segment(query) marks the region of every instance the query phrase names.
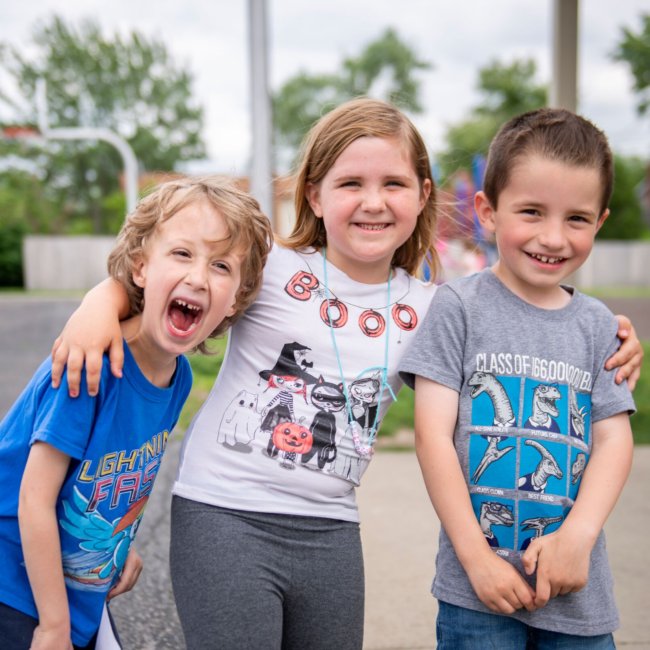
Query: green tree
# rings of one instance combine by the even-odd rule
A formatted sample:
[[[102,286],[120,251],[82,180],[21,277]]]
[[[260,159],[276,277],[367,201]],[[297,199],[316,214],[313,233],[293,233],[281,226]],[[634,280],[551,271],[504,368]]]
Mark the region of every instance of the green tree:
[[[638,187],[645,175],[645,163],[639,158],[614,155],[615,169],[615,180],[613,194],[609,204],[610,214],[598,234],[598,239],[636,239],[642,237],[647,230],[644,224],[642,210],[638,194]]]
[[[136,32],[124,37],[117,35],[105,37],[96,22],[88,21],[77,28],[67,25],[61,17],[55,17],[50,22],[35,27],[31,47],[19,49],[5,45],[1,51],[0,65],[13,77],[22,95],[21,101],[15,102],[0,91],[0,98],[13,107],[15,123],[25,124],[36,123],[35,86],[37,78],[46,79],[50,123],[51,127],[96,126],[119,132],[132,145],[141,166],[147,169],[172,170],[178,162],[205,157],[205,148],[201,136],[203,113],[201,108],[193,105],[191,94],[192,74],[173,62],[162,42],[148,39]],[[87,230],[100,233],[116,220],[106,206],[106,198],[118,192],[122,160],[113,147],[105,143],[52,141],[43,145],[32,145],[31,152],[43,173],[42,182],[57,189],[71,207],[69,228],[77,232]],[[0,155],[7,152],[6,145],[0,144]],[[34,52],[28,58],[22,51]]]
[[[297,149],[304,135],[321,116],[343,102],[363,95],[372,94],[377,84],[386,82],[380,93],[382,99],[415,113],[422,111],[419,95],[420,83],[414,75],[414,71],[430,69],[431,63],[420,60],[412,49],[402,41],[394,30],[388,29],[380,38],[367,45],[357,57],[346,58],[337,72],[330,74],[313,75],[302,71],[287,81],[273,97],[273,118],[277,143],[293,151]]]
[[[450,126],[446,134],[447,148],[438,158],[443,174],[447,176],[460,167],[470,169],[474,154],[486,155],[491,141],[504,122],[521,113],[543,107],[547,101],[547,88],[535,82],[536,66],[534,60],[515,60],[510,66],[496,60],[480,71],[477,87],[481,95],[481,100],[471,111],[467,119],[455,125]]]
[[[645,114],[650,106],[650,14],[641,14],[642,27],[638,34],[627,28],[622,29],[623,37],[614,54],[615,59],[627,62],[635,79],[634,90],[639,96],[638,110],[640,114]]]

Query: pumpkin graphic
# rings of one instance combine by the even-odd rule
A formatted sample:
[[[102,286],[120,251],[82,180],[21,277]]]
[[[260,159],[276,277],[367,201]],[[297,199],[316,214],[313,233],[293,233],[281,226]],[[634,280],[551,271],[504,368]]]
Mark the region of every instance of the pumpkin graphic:
[[[311,431],[307,428],[296,423],[286,422],[280,422],[274,429],[272,437],[273,443],[279,450],[290,453],[305,454],[312,448],[313,438]]]

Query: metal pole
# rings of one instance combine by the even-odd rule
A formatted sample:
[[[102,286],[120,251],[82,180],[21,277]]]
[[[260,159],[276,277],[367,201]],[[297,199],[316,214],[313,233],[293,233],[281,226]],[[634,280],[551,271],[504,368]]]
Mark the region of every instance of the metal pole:
[[[251,74],[252,132],[253,136],[250,187],[251,194],[259,201],[262,210],[274,224],[274,198],[271,168],[271,110],[268,86],[268,73],[267,69],[268,55],[266,12],[266,0],[249,0],[249,39]]]
[[[578,41],[578,0],[553,0],[553,51],[552,80],[549,101],[551,108],[564,108],[575,112],[577,107],[577,63]]]
[[[107,142],[115,147],[121,155],[124,163],[126,204],[128,213],[132,212],[136,206],[138,198],[138,165],[136,157],[128,142],[117,134],[107,129],[90,127],[83,127],[50,129],[47,112],[47,101],[45,80],[37,79],[36,96],[39,129],[43,137],[47,139],[74,140],[99,140]]]

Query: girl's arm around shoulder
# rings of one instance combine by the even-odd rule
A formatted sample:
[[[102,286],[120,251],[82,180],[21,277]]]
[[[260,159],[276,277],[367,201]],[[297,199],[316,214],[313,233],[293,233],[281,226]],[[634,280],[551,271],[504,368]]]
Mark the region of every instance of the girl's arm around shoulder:
[[[72,397],[79,395],[81,373],[85,362],[89,396],[97,395],[101,373],[104,351],[109,350],[112,374],[116,377],[121,377],[124,358],[122,343],[122,332],[118,321],[129,316],[129,298],[122,284],[112,279],[107,279],[89,292],[85,297],[81,305],[70,318],[62,333],[55,342],[52,352],[52,386],[58,388],[66,366],[68,373],[68,389]]]
[[[69,608],[63,573],[60,542],[56,512],[56,504],[71,458],[54,447],[44,442],[37,442],[32,445],[21,483],[18,515],[22,546],[27,572],[39,615],[39,624],[34,633],[34,647],[71,649]]]
[[[509,614],[524,607],[530,611],[536,609],[533,601],[535,593],[515,568],[494,553],[487,543],[474,514],[469,494],[454,445],[454,432],[458,411],[459,393],[455,390],[417,375],[415,382],[415,415],[416,451],[428,492],[434,507],[461,563],[477,595],[485,605],[494,611]]]
[[[605,364],[605,368],[609,370],[618,368],[616,375],[616,383],[620,384],[627,378],[628,385],[631,391],[633,391],[640,376],[644,353],[643,348],[631,323],[630,319],[623,315],[617,315],[616,318],[618,322],[618,336],[622,342],[620,347],[617,352],[610,357]]]

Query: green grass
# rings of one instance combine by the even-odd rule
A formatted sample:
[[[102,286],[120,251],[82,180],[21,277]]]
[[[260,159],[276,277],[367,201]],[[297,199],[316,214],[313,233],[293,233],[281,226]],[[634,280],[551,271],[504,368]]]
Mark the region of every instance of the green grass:
[[[218,352],[212,356],[207,356],[196,354],[189,357],[193,373],[193,388],[180,416],[178,424],[179,428],[186,431],[194,417],[209,395],[222,363],[227,343],[227,338],[219,340],[212,344],[212,348]]]
[[[208,396],[222,363],[226,345],[226,339],[222,339],[213,344],[218,354],[211,356],[194,355],[189,358],[194,375],[193,388],[180,417],[179,424],[181,429],[186,430],[192,419]],[[650,371],[645,367],[634,392],[634,397],[638,411],[631,420],[635,444],[650,444]],[[405,386],[398,396],[398,401],[393,404],[384,418],[379,434],[381,436],[391,436],[401,429],[413,429],[414,393]],[[650,341],[644,341],[643,345],[646,356],[646,366],[650,361]],[[384,398],[391,399],[385,393]]]
[[[634,396],[637,412],[631,419],[632,426],[635,444],[650,444],[650,371],[647,366],[650,361],[650,341],[642,341],[645,354],[645,365],[642,370],[642,374],[634,390]]]
[[[610,287],[601,287],[579,288],[581,292],[599,299],[616,298],[628,298],[645,299],[650,298],[650,286],[614,286]]]

